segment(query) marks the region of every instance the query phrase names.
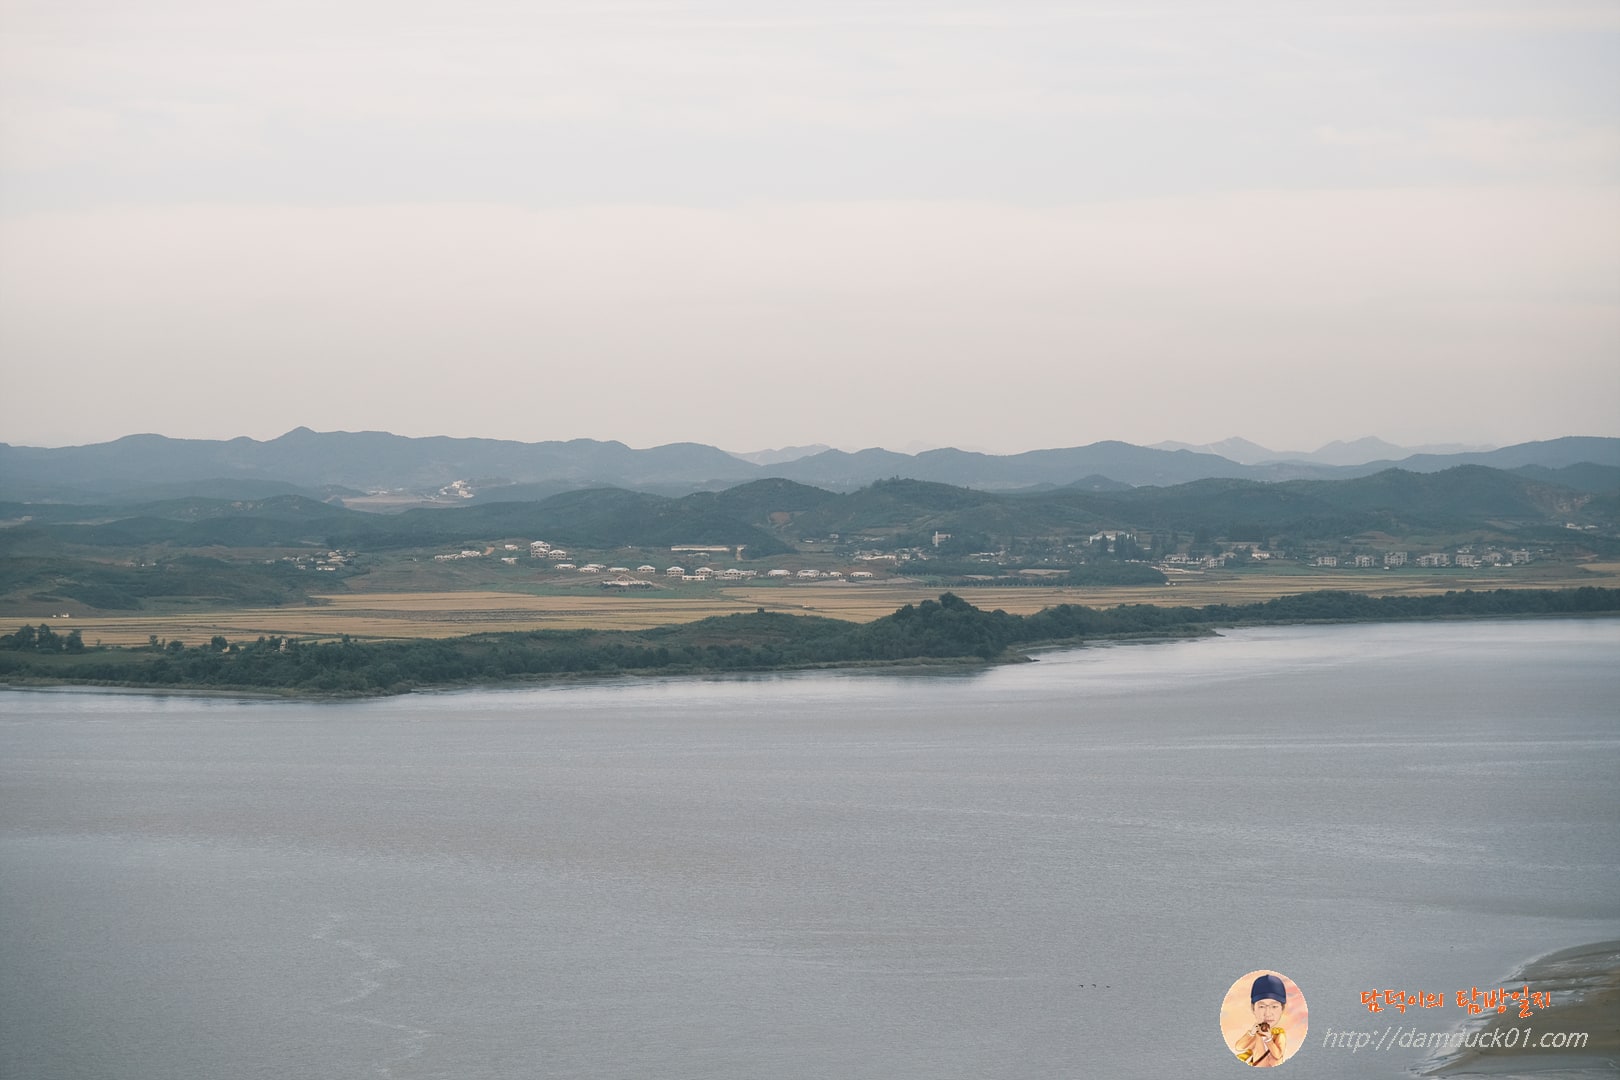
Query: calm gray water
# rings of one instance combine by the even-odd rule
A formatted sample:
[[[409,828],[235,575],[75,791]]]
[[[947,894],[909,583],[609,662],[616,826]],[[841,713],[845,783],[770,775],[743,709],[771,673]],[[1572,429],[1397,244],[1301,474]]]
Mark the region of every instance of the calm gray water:
[[[1318,1033],[1402,1023],[1441,1031],[1461,1022],[1457,1008],[1373,1018],[1359,1004],[1363,988],[1455,989],[1499,983],[1526,958],[1620,933],[1620,620],[1422,624],[1240,631],[1209,641],[1048,653],[1038,663],[953,675],[835,674],[645,681],[322,704],[60,692],[0,692],[0,1076],[49,1080],[546,1077],[901,1080],[1236,1075],[1216,1022],[1227,985],[1252,968],[1283,970],[1311,1003],[1310,1034],[1288,1068],[1313,1077],[1402,1076],[1421,1055],[1323,1049]]]

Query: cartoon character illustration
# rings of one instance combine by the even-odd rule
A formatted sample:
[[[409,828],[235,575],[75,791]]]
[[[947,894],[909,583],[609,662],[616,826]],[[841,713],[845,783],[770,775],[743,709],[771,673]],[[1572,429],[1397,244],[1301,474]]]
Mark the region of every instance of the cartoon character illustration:
[[[1281,978],[1273,974],[1260,974],[1253,983],[1250,998],[1255,1023],[1233,1045],[1239,1059],[1254,1067],[1273,1067],[1281,1064],[1287,1053],[1286,1033],[1280,1025],[1287,997],[1286,989]]]

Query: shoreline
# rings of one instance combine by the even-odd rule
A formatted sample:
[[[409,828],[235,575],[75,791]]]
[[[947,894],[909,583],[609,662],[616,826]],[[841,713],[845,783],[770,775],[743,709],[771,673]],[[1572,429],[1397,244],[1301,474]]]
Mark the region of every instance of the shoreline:
[[[0,691],[37,692],[95,691],[144,695],[210,697],[317,702],[345,702],[383,699],[418,694],[517,689],[576,683],[600,683],[615,679],[706,678],[721,676],[761,676],[819,671],[889,671],[898,673],[985,668],[1036,662],[1035,658],[1023,655],[987,660],[976,657],[914,658],[797,664],[774,667],[738,667],[639,669],[565,672],[487,680],[426,684],[403,690],[366,692],[278,690],[240,687],[167,687],[148,684],[38,679],[30,681],[0,680]],[[1079,642],[1050,648],[1077,648]]]
[[[1550,991],[1554,996],[1550,1008],[1533,1010],[1529,1018],[1520,1017],[1516,1008],[1466,1022],[1459,1030],[1489,1036],[1525,1028],[1547,1034],[1586,1032],[1589,1041],[1581,1048],[1462,1048],[1414,1067],[1417,1076],[1452,1079],[1520,1076],[1581,1078],[1617,1075],[1620,1070],[1620,940],[1608,940],[1570,947],[1540,956],[1520,965],[1501,985],[1512,989],[1528,984],[1532,991]]]
[[[146,696],[174,696],[208,698],[261,700],[324,700],[319,696],[293,692],[279,693],[273,690],[223,687],[219,688],[175,687],[83,681],[18,681],[0,680],[0,691],[51,693],[58,692],[100,692]],[[331,694],[331,700],[358,700],[358,697],[342,698]]]
[[[1125,631],[1101,636],[1034,640],[1019,643],[998,656],[913,657],[817,661],[761,666],[746,665],[562,671],[413,685],[402,689],[342,690],[309,690],[222,683],[217,686],[156,685],[144,682],[59,678],[40,674],[0,679],[2,690],[101,690],[143,694],[310,701],[350,701],[394,697],[415,693],[542,686],[620,678],[709,677],[719,675],[760,675],[823,670],[893,670],[909,668],[981,668],[1040,662],[1035,653],[1100,645],[1159,644],[1221,636],[1221,631],[1271,627],[1375,625],[1420,622],[1485,622],[1521,620],[1620,618],[1620,611],[1440,613],[1400,617],[1252,619],[1140,631]]]

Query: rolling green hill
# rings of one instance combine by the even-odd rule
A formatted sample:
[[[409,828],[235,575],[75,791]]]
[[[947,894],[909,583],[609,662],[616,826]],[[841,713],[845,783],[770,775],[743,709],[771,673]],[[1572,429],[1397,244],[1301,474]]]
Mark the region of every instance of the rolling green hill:
[[[286,602],[309,580],[261,567],[261,551],[360,551],[370,555],[425,549],[459,549],[532,538],[593,552],[697,544],[745,546],[747,558],[787,554],[812,537],[825,552],[836,533],[840,552],[856,546],[923,547],[938,557],[927,575],[942,579],[1009,572],[965,561],[975,551],[1009,551],[1030,567],[1076,568],[1087,561],[1087,584],[1117,580],[1096,570],[1106,562],[1141,558],[1140,550],[1174,551],[1174,538],[1240,542],[1335,541],[1352,536],[1490,536],[1527,542],[1580,542],[1590,551],[1620,551],[1620,496],[1598,495],[1471,464],[1431,474],[1391,470],[1355,479],[1274,483],[1227,478],[1109,492],[1080,489],[1004,494],[897,478],[842,495],[782,479],[763,479],[724,491],[666,497],[610,487],[566,492],[538,502],[501,502],[376,515],[288,493],[257,500],[176,499],[133,507],[125,518],[115,508],[12,504],[0,508],[12,525],[0,529],[0,562],[12,582],[2,593],[71,597],[98,607],[128,607],[147,598],[183,594],[185,575],[196,577],[190,595],[231,601]],[[1094,533],[1130,530],[1142,537],[1129,555],[1086,544]],[[221,562],[177,562],[183,554],[221,555],[240,550],[234,584]],[[322,576],[322,589],[343,580],[345,569]],[[117,563],[162,563],[167,571],[147,574],[149,567]],[[935,530],[950,538],[933,548]]]
[[[825,489],[850,491],[891,476],[1003,492],[1040,487],[1064,487],[1094,476],[1132,485],[1172,485],[1215,477],[1256,480],[1337,479],[1373,474],[1394,465],[1410,472],[1433,472],[1467,463],[1501,469],[1532,467],[1556,470],[1585,463],[1620,468],[1620,438],[1569,437],[1468,454],[1422,454],[1391,462],[1334,466],[1293,459],[1244,465],[1213,453],[1136,446],[1115,440],[1001,456],[948,448],[908,454],[874,448],[851,453],[834,449],[764,466],[706,445],[685,442],[636,450],[619,442],[582,439],[528,443],[492,439],[410,438],[383,432],[316,432],[300,427],[275,439],[187,440],[144,433],[90,446],[47,448],[0,445],[0,498],[125,504],[178,495],[258,498],[277,493],[326,496],[339,490],[432,492],[457,480],[472,482],[477,501],[518,501],[568,488],[608,486],[679,493],[727,486],[765,477],[780,477]]]
[[[89,521],[38,520],[0,530],[0,555],[49,554],[59,545],[93,548],[124,548],[166,545],[178,548],[324,547],[380,551],[441,545],[457,546],[511,537],[544,538],[554,543],[594,548],[696,544],[747,545],[750,555],[789,551],[783,541],[730,513],[712,493],[674,499],[611,488],[571,491],[536,503],[495,503],[446,509],[416,509],[393,515],[367,514],[297,496],[281,496],[253,502],[188,499],[134,507],[131,517]],[[106,515],[106,508],[95,508],[96,519]]]

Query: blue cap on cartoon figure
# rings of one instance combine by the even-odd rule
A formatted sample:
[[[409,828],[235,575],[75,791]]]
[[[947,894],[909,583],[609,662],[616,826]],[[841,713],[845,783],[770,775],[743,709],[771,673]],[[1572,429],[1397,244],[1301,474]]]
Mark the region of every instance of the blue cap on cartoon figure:
[[[1251,990],[1251,1005],[1259,1001],[1267,999],[1275,1000],[1280,1004],[1286,1004],[1286,991],[1283,981],[1278,976],[1270,974],[1263,974],[1256,979]]]

